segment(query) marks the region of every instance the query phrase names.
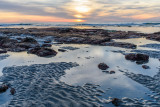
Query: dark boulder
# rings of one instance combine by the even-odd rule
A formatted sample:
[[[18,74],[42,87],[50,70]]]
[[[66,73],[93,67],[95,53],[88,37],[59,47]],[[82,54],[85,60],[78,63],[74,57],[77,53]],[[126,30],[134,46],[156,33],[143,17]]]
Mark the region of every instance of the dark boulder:
[[[104,70],[108,69],[110,67],[104,63],[100,63],[98,66],[99,69]]]
[[[4,85],[0,85],[0,93],[5,92],[6,92],[6,91],[9,87],[8,86],[3,84]]]
[[[148,61],[149,60],[149,56],[144,54],[136,54],[136,60],[141,61],[142,60],[146,61],[147,60]]]
[[[144,54],[138,54],[133,53],[125,55],[125,57],[127,60],[136,61],[136,63],[140,64],[147,63],[149,60],[149,56]]]
[[[21,42],[33,43],[37,43],[38,42],[34,39],[29,37],[27,37],[23,39],[22,40]]]
[[[15,46],[16,46],[15,49],[19,51],[25,51],[31,48],[40,47],[38,43],[35,39],[29,37],[25,37],[27,38],[22,39],[20,43],[16,43]]]
[[[0,48],[10,48],[14,47],[15,43],[17,43],[19,41],[11,39],[7,37],[0,37]]]
[[[4,50],[0,50],[0,54],[6,53],[8,52]]]
[[[51,49],[45,48],[41,47],[43,48],[37,47],[36,48],[30,49],[28,52],[28,53],[35,54],[38,56],[43,57],[51,56],[55,56],[57,53],[57,52]]]

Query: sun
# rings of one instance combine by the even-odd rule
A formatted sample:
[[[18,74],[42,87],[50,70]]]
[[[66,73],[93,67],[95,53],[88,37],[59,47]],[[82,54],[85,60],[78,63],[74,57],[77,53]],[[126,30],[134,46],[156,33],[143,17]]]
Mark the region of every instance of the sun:
[[[79,19],[75,19],[75,22],[85,22],[85,20]]]
[[[91,9],[87,6],[76,6],[75,9],[78,13],[86,13],[90,11]]]

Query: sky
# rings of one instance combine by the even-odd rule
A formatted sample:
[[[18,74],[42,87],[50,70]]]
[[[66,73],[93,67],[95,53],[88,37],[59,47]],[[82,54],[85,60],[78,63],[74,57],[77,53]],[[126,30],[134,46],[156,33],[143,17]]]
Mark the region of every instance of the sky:
[[[4,23],[33,22],[77,22],[96,23],[117,22],[156,22],[160,21],[160,0],[0,0],[0,23]]]

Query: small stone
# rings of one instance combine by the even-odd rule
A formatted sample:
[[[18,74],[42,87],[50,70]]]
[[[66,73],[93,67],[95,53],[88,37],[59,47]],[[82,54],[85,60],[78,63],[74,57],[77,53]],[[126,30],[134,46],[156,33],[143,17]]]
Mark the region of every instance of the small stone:
[[[110,74],[114,74],[116,72],[114,71],[110,71]]]
[[[59,52],[66,52],[66,50],[62,49],[58,49]]]
[[[47,40],[45,41],[43,42],[45,43],[51,43],[53,41]]]
[[[120,106],[121,100],[117,98],[113,98],[112,100],[112,104],[116,106]]]
[[[14,95],[16,91],[15,90],[14,88],[11,88],[10,92],[13,96]]]
[[[108,73],[109,73],[109,71],[103,71],[101,72]]]
[[[145,69],[150,69],[150,67],[146,65],[142,65],[142,68]]]
[[[99,69],[104,70],[108,69],[110,67],[104,63],[100,63],[98,66]]]

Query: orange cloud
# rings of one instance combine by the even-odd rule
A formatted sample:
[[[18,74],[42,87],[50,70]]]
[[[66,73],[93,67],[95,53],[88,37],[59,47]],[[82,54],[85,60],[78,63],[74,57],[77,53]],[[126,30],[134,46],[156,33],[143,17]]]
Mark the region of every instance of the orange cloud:
[[[25,15],[12,12],[0,12],[0,17],[1,15],[0,20],[1,23],[7,23],[5,22],[9,23],[22,22],[82,22],[85,20],[72,19],[68,19],[56,17],[46,16],[31,15]]]
[[[140,20],[153,18],[156,17],[157,17],[157,15],[149,14],[143,14],[139,15],[135,15],[131,16],[131,18],[136,19],[140,19]]]
[[[76,22],[85,22],[87,20],[78,19],[73,20]]]

